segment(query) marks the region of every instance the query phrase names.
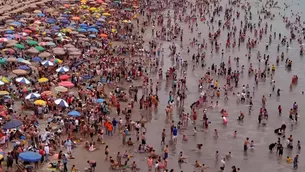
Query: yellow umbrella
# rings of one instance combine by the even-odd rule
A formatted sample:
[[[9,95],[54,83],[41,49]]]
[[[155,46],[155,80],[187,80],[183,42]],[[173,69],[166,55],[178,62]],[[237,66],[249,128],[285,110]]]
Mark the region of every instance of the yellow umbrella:
[[[58,92],[67,92],[69,90],[65,87],[63,86],[54,87],[56,88],[54,89]]]
[[[37,81],[40,83],[48,82],[48,78],[41,78]]]
[[[0,95],[9,95],[9,92],[7,91],[0,91]]]
[[[1,81],[3,81],[5,83],[9,83],[9,79],[5,77],[1,77]]]
[[[93,11],[95,11],[98,10],[94,7],[92,7],[88,10]]]
[[[104,16],[111,16],[111,14],[106,12],[106,13],[101,14]]]
[[[41,100],[37,100],[33,103],[36,105],[44,105],[42,106],[46,105],[46,101]]]
[[[41,11],[39,10],[35,10],[34,13],[41,13]]]
[[[130,23],[132,21],[128,20],[123,20],[124,23]]]
[[[0,155],[0,159],[1,161],[4,157],[1,153]]]

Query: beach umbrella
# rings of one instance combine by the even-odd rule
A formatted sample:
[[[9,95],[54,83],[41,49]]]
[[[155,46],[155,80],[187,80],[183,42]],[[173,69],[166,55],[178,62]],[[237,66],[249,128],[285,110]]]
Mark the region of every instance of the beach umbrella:
[[[63,81],[59,83],[59,86],[70,87],[74,87],[74,84],[72,82],[68,81]]]
[[[46,49],[41,46],[36,46],[35,49],[39,51],[44,51]]]
[[[65,44],[64,47],[67,48],[75,48],[75,46],[71,44]]]
[[[32,46],[33,45],[37,45],[38,43],[38,42],[33,40],[29,40],[28,39],[27,44]]]
[[[27,60],[24,60],[20,61],[20,63],[25,63],[23,64],[31,65],[31,62]]]
[[[38,13],[37,16],[40,17],[45,17],[45,14],[41,13]]]
[[[26,75],[27,73],[27,71],[21,69],[18,69],[14,70],[11,72],[17,75]]]
[[[101,99],[98,99],[97,98],[96,103],[102,103],[106,100],[99,98]]]
[[[103,18],[98,18],[97,21],[104,22],[105,22],[105,19]]]
[[[44,105],[46,105],[46,101],[42,100],[37,100],[33,103],[36,105],[46,106]]]
[[[34,62],[41,62],[42,61],[41,58],[37,57],[33,57],[32,60]]]
[[[51,56],[51,53],[47,52],[42,52],[44,53],[40,53],[38,56],[42,58],[47,58]]]
[[[20,49],[24,49],[25,48],[24,45],[20,44],[15,44],[14,47]]]
[[[0,95],[2,96],[3,95],[7,95],[11,94],[7,91],[0,91]]]
[[[55,103],[56,104],[62,107],[69,107],[69,105],[65,100],[61,99],[58,99],[54,101]]]
[[[92,38],[96,38],[96,35],[92,34],[90,34],[89,37]]]
[[[10,129],[20,127],[23,123],[19,120],[11,120],[9,121],[3,125],[3,129]]]
[[[95,28],[90,28],[86,31],[91,32],[95,32],[95,33],[99,31]]]
[[[64,55],[65,53],[65,51],[61,51],[58,50],[53,52],[55,55]]]
[[[42,157],[43,156],[38,153],[30,151],[25,151],[27,152],[23,152],[19,154],[19,159],[20,159],[26,162],[37,162],[41,160]]]
[[[74,16],[73,18],[72,16],[72,20],[80,20],[80,17]]]
[[[79,51],[74,52],[68,53],[71,55],[81,55],[81,52]]]
[[[52,92],[50,91],[44,91],[40,94],[43,95],[48,95],[46,96],[52,95]]]
[[[82,33],[87,32],[87,30],[83,28],[80,28],[79,27],[78,32]]]
[[[24,84],[31,84],[31,83],[28,79],[23,77],[18,77],[20,78],[16,78],[16,82],[18,82]]]
[[[56,72],[61,73],[68,72],[69,70],[69,68],[64,66],[65,67],[61,67],[57,69],[56,68]]]
[[[46,19],[46,21],[47,23],[52,24],[56,23],[56,19],[50,18]]]
[[[25,70],[29,70],[32,69],[28,66],[26,65],[22,65],[17,68],[19,69]]]
[[[2,77],[1,75],[0,80],[5,83],[9,83],[9,79],[6,77]]]
[[[8,62],[17,62],[17,58],[13,57],[10,57],[5,60]]]
[[[40,83],[44,83],[49,81],[49,79],[47,78],[42,78],[38,79],[39,84]]]
[[[36,48],[32,47],[26,51],[29,53],[34,54],[38,54],[39,52]]]
[[[66,80],[70,78],[70,76],[68,75],[62,75],[58,78],[60,78],[60,80]]]
[[[5,64],[6,63],[6,59],[5,58],[1,58],[0,60],[0,64]]]
[[[80,112],[74,110],[68,113],[69,116],[77,117],[81,116]]]
[[[10,39],[7,38],[0,38],[0,42],[6,42]]]
[[[36,99],[40,97],[40,94],[36,93],[32,93],[28,94],[25,98],[26,99]]]
[[[47,61],[43,61],[41,64],[44,66],[54,66],[54,63],[50,61],[46,60]]]
[[[100,34],[100,36],[104,38],[108,38],[108,35],[106,34]]]
[[[14,21],[8,25],[20,27],[22,24],[22,23],[17,21]]]
[[[7,34],[11,34],[15,32],[14,30],[6,30],[5,33]]]
[[[34,13],[38,14],[39,13],[43,13],[39,10],[34,10]]]
[[[55,87],[55,90],[58,92],[67,92],[69,90],[67,88],[62,86],[57,86],[59,87]]]
[[[111,16],[111,14],[106,12],[106,13],[101,14],[104,16]]]
[[[41,39],[44,39],[42,40],[48,41],[52,41],[54,40],[50,37],[45,37]]]
[[[2,49],[3,52],[10,53],[10,54],[14,53],[14,50],[10,48],[6,49]]]

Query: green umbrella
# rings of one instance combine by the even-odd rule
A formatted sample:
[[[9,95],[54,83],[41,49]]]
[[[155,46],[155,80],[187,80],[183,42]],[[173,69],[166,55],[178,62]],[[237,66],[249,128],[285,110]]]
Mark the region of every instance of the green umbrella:
[[[25,48],[24,45],[20,44],[15,44],[14,47],[20,49],[24,49]]]
[[[35,49],[39,51],[44,51],[46,49],[44,47],[40,46],[36,46]]]
[[[28,40],[27,43],[29,45],[37,45],[39,43],[36,41],[32,40]]]
[[[7,61],[3,58],[0,59],[0,64],[5,64],[6,62]]]

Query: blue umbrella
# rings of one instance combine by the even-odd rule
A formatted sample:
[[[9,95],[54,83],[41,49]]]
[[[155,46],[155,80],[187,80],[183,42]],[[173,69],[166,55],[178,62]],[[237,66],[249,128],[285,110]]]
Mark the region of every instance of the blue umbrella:
[[[97,22],[96,25],[99,26],[103,26],[103,23],[99,22]]]
[[[78,32],[82,33],[87,32],[87,30],[83,28],[80,28],[79,27]]]
[[[62,14],[61,17],[69,17],[69,15],[67,14]]]
[[[86,79],[91,79],[93,77],[89,75],[84,75],[83,78]]]
[[[78,25],[80,26],[79,27],[83,28],[84,27],[88,27],[88,25],[83,23]]]
[[[18,69],[26,70],[30,70],[31,68],[30,67],[26,65],[21,65],[23,66],[19,66]]]
[[[33,57],[32,60],[32,61],[37,62],[41,62],[42,61],[41,58],[37,57]]]
[[[19,158],[24,161],[29,162],[36,162],[40,161],[42,157],[39,153],[28,151],[24,152],[23,152],[19,154]]]
[[[96,38],[96,35],[92,34],[90,34],[89,37],[94,38]]]
[[[40,17],[45,17],[45,14],[41,13],[38,13],[37,16]]]
[[[46,21],[46,22],[51,24],[56,23],[56,20],[52,18],[48,18]]]
[[[97,98],[96,103],[103,103],[104,101],[104,99],[100,99],[102,98],[98,99]]]
[[[52,30],[59,30],[61,28],[58,26],[54,26],[53,25]]]
[[[99,31],[95,28],[90,28],[86,31],[91,32],[97,32]]]
[[[69,23],[69,20],[65,19],[59,21],[62,23]]]
[[[77,111],[74,110],[70,112],[67,114],[74,117],[78,117],[82,115]]]
[[[15,21],[10,24],[12,25],[21,26],[23,24],[21,22]]]
[[[15,32],[12,30],[6,30],[5,33],[7,34],[11,34]]]
[[[6,129],[10,129],[20,127],[22,124],[23,123],[19,120],[12,120],[3,125],[3,128]]]

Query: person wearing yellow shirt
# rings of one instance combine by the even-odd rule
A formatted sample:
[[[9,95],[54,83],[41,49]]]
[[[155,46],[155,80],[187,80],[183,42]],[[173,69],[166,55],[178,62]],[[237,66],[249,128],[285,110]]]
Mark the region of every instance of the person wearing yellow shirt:
[[[286,162],[288,163],[292,163],[292,161],[293,161],[291,157],[287,156]]]
[[[217,79],[214,83],[214,88],[217,89],[218,87],[218,81]]]

